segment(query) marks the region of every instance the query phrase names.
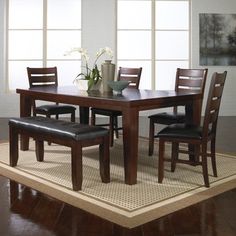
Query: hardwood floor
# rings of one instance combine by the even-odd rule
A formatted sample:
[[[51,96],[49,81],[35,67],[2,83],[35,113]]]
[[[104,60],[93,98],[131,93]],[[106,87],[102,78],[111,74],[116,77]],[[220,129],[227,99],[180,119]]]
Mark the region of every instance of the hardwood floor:
[[[215,197],[176,212],[138,227],[131,229],[127,229],[110,222],[52,198],[46,195],[1,176],[0,177],[0,235],[3,236],[50,236],[54,235],[63,236],[77,235],[82,236],[93,236],[97,235],[112,236],[162,236],[177,235],[181,236],[186,235],[192,236],[197,235],[208,236],[232,236],[236,235],[236,189],[226,192]],[[236,130],[236,117],[225,117],[219,119],[217,142],[217,151],[236,154],[235,139],[233,136]],[[0,119],[0,140],[8,140],[8,132],[7,119]],[[146,136],[146,118],[140,120],[140,130],[141,135]]]

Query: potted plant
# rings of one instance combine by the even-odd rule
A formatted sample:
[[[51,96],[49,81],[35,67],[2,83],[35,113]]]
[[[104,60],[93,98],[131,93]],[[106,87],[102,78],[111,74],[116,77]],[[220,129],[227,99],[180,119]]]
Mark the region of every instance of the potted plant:
[[[96,57],[92,67],[89,67],[89,57],[86,49],[80,48],[74,48],[65,54],[69,55],[73,53],[80,53],[82,58],[84,61],[83,71],[77,75],[74,81],[73,82],[81,89],[91,90],[94,89],[99,89],[101,82],[102,77],[99,68],[98,70],[97,62],[100,57],[105,54],[107,54],[111,60],[113,56],[113,54],[112,50],[108,47],[104,47],[106,48],[100,48],[98,52],[96,53]],[[86,85],[83,84],[86,83]]]

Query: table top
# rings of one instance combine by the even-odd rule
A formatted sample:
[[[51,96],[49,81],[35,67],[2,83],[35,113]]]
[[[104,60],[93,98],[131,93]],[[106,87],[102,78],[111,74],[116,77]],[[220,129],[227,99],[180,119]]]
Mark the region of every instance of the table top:
[[[112,92],[102,92],[98,90],[90,91],[80,90],[74,86],[56,86],[58,87],[52,86],[40,86],[42,87],[37,87],[26,89],[17,88],[15,92],[25,94],[31,96],[49,95],[53,94],[55,96],[67,96],[85,98],[89,99],[112,100],[113,102],[117,101],[128,102],[142,101],[146,100],[172,98],[189,97],[189,98],[193,97],[198,98],[201,94],[196,92],[191,92],[185,91],[177,92],[173,90],[143,90],[130,88],[124,89],[122,95],[117,95]]]
[[[156,90],[141,90],[137,89],[129,88],[124,89],[122,95],[117,95],[112,92],[89,91],[81,90],[74,86],[42,86],[26,89],[16,89],[16,92],[22,95],[27,96],[33,99],[63,103],[77,105],[85,107],[92,107],[124,111],[127,107],[127,109],[134,108],[140,110],[148,110],[157,108],[161,108],[173,106],[190,104],[193,100],[198,99],[202,99],[202,94],[195,92],[191,92],[185,91],[177,92],[173,90],[164,90],[160,91]]]

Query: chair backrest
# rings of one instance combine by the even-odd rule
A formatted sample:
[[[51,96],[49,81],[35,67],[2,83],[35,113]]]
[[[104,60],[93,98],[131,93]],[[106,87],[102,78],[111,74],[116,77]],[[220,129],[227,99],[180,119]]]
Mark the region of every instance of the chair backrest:
[[[134,88],[138,89],[139,87],[142,70],[142,67],[138,68],[131,68],[119,67],[117,80],[120,80],[131,81],[130,85],[129,83],[129,88]]]
[[[52,86],[52,85],[56,86],[58,85],[57,68],[57,67],[39,68],[33,68],[27,67],[27,70],[29,83],[30,89],[31,87],[42,86]]]
[[[208,69],[185,69],[177,68],[176,75],[175,87],[175,91],[186,91],[186,90],[190,92],[199,91],[202,95],[202,99],[204,95],[205,86],[207,77]],[[176,114],[177,110],[177,107],[174,107],[174,111]]]
[[[177,68],[176,74],[176,78],[175,89],[177,91],[185,90],[196,91],[196,90],[201,92],[202,93],[204,92],[207,75],[208,69],[185,69]]]
[[[207,138],[209,134],[216,136],[216,130],[220,105],[224,87],[225,82],[227,73],[225,70],[223,73],[219,73],[215,72],[212,76],[211,82],[209,90],[207,102],[205,111],[205,115],[203,125],[203,138]]]

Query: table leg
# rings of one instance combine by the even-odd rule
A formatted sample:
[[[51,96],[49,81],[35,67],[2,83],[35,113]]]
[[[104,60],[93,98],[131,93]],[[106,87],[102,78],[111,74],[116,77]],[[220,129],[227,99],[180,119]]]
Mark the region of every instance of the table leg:
[[[191,102],[193,103],[190,103],[185,106],[186,116],[186,123],[191,124],[199,125],[201,121],[201,109],[202,99],[196,99]]]
[[[80,123],[85,124],[89,124],[89,107],[85,107],[81,106],[79,108],[80,119]]]
[[[197,101],[196,99],[190,104],[186,105],[186,121],[189,125],[190,124],[200,125],[201,119],[201,109],[202,99],[198,99]],[[189,160],[193,162],[199,162],[199,148],[198,146],[189,144],[188,147],[190,152],[195,153],[189,155]]]
[[[31,115],[31,108],[32,102],[30,98],[31,97],[26,96],[21,94],[20,97],[20,117],[26,117]],[[23,150],[24,151],[29,149],[29,137],[25,135],[21,135],[21,150]]]
[[[125,179],[125,183],[131,185],[136,184],[137,180],[137,171],[138,149],[138,139],[139,117],[139,113],[137,109],[133,108],[128,108],[130,109],[124,110],[123,109],[122,114],[123,136],[124,159]]]

